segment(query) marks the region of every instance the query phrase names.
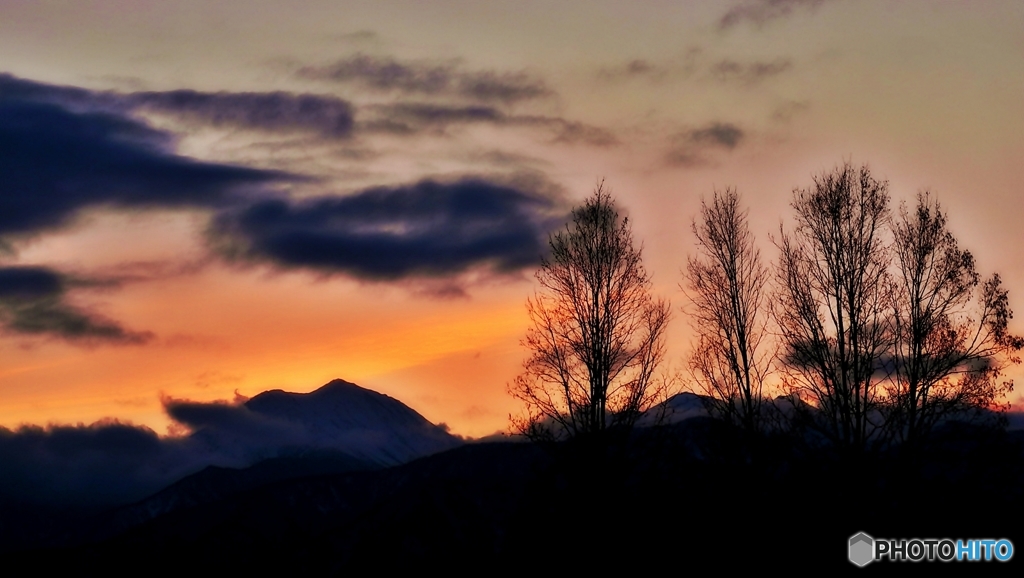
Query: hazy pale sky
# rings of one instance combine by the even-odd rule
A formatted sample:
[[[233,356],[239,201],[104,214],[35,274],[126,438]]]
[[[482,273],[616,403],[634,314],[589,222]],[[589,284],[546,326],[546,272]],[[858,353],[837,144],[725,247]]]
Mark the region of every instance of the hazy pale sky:
[[[678,368],[689,344],[679,272],[694,244],[689,227],[702,196],[730,185],[739,189],[766,258],[775,259],[769,236],[790,220],[791,191],[844,161],[867,165],[889,184],[895,206],[926,188],[938,197],[962,246],[974,252],[982,276],[1000,272],[1016,311],[1024,313],[1024,108],[1024,4],[1018,1],[744,0],[733,2],[518,2],[40,1],[0,0],[0,342],[0,425],[91,422],[108,416],[166,431],[162,399],[229,400],[274,388],[307,392],[337,377],[389,394],[460,434],[481,435],[505,428],[518,404],[504,392],[527,353],[518,344],[526,329],[525,298],[534,291],[533,271],[548,234],[602,177],[631,221],[659,293],[675,306],[668,361]]]

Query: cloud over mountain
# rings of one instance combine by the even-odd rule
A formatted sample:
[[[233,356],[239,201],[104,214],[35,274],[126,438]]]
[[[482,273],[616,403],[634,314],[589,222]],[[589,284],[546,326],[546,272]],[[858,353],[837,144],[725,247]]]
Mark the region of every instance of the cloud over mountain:
[[[306,395],[276,390],[262,393],[242,404],[164,399],[166,413],[195,432],[185,437],[160,437],[149,428],[107,420],[88,425],[22,426],[14,430],[0,429],[0,509],[12,503],[75,506],[123,504],[138,500],[176,480],[210,465],[226,467],[246,467],[267,458],[300,455],[312,451],[337,451],[366,465],[394,465],[454,447],[462,442],[399,401],[338,379]]]

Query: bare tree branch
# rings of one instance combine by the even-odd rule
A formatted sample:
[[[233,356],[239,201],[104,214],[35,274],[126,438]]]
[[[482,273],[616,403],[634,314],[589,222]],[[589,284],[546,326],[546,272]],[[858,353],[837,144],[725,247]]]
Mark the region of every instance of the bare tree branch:
[[[670,315],[669,304],[652,296],[650,279],[642,264],[641,250],[634,247],[628,219],[620,218],[602,182],[584,205],[573,210],[573,222],[550,238],[551,256],[543,261],[537,276],[541,289],[526,303],[532,325],[521,343],[532,353],[524,363],[524,371],[509,387],[510,394],[526,403],[526,415],[512,420],[514,429],[533,438],[556,438],[597,433],[614,426],[631,426],[654,401],[659,390],[654,373],[665,352],[664,334]]]
[[[817,405],[818,413],[812,417],[822,433],[840,447],[861,450],[882,437],[884,390],[879,377],[892,341],[887,315],[893,287],[888,270],[889,244],[884,236],[889,219],[887,182],[874,179],[866,166],[855,168],[848,163],[815,177],[812,188],[795,190],[792,205],[796,212],[797,227],[791,236],[783,231],[777,245],[781,253],[777,274],[779,294],[773,301],[773,312],[779,327],[787,365],[786,380],[789,389]]]
[[[973,411],[991,409],[1012,387],[1012,381],[1000,382],[1000,374],[1007,364],[1020,361],[1012,355],[1024,346],[1024,339],[1007,334],[1007,322],[1013,316],[998,274],[981,285],[972,253],[960,249],[955,238],[947,229],[945,214],[928,192],[918,194],[916,208],[912,211],[901,205],[900,215],[893,228],[897,286],[893,322],[896,336],[892,385],[894,436],[904,441],[914,443],[924,436],[942,420],[954,416],[964,419]]]
[[[692,221],[692,229],[698,243],[698,255],[688,258],[684,288],[693,307],[688,318],[697,335],[697,341],[688,362],[691,375],[704,392],[710,412],[751,432],[761,429],[764,416],[762,409],[765,382],[774,360],[774,352],[766,349],[771,346],[765,342],[767,318],[763,314],[769,275],[747,225],[746,212],[740,212],[738,195],[734,188],[722,193],[716,191],[710,205],[702,200],[700,219]]]

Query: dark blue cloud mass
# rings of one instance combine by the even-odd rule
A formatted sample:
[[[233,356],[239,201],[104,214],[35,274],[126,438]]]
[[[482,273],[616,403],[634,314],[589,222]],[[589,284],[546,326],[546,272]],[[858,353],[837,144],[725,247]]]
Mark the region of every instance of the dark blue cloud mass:
[[[278,92],[256,93],[201,92],[189,90],[123,93],[44,84],[0,74],[0,245],[11,249],[10,240],[67,226],[85,209],[100,207],[135,209],[195,207],[214,213],[209,238],[218,255],[240,262],[265,262],[284,269],[303,269],[381,281],[418,277],[453,278],[473,269],[505,274],[535,266],[546,249],[548,232],[565,221],[566,210],[547,193],[552,185],[537,180],[499,181],[471,176],[448,182],[424,180],[414,184],[367,189],[347,196],[329,195],[293,200],[282,187],[312,178],[302,175],[199,160],[175,153],[176,133],[150,126],[139,113],[156,111],[213,126],[229,125],[274,132],[304,130],[332,138],[348,138],[357,127],[349,102],[336,98]],[[49,334],[71,339],[104,339],[128,342],[143,342],[147,335],[126,331],[117,324],[68,305],[68,278],[50,269],[0,269],[0,327],[22,334]],[[421,103],[395,103],[374,108],[378,120],[410,126],[409,131],[440,130],[451,124],[483,122],[515,126],[540,126],[553,131],[559,141],[610,144],[615,138],[597,129],[556,118],[508,115],[488,106],[446,106]],[[31,296],[4,295],[4,285],[39,283]]]
[[[75,284],[68,277],[49,268],[24,266],[20,267],[0,267],[0,323],[5,331],[19,334],[56,336],[73,342],[98,342],[134,344],[143,343],[153,337],[150,333],[129,331],[117,323],[73,306],[66,302],[69,286]]]
[[[466,178],[448,184],[427,179],[411,185],[373,188],[345,197],[320,197],[295,201],[283,199],[267,200],[221,213],[214,222],[213,237],[222,253],[233,259],[269,262],[283,268],[307,268],[329,273],[342,273],[369,280],[396,280],[414,276],[435,277],[456,275],[481,265],[497,273],[508,273],[536,265],[546,250],[547,234],[564,221],[564,211],[554,200],[523,187],[500,184],[477,178]]]
[[[175,154],[172,150],[173,135],[154,129],[131,117],[108,112],[78,111],[48,102],[40,102],[0,93],[0,235],[31,233],[64,225],[81,209],[91,206],[148,207],[213,206],[222,205],[234,191],[296,178],[284,173],[230,165],[204,162]]]
[[[52,86],[0,75],[0,245],[10,252],[10,239],[67,226],[84,209],[100,206],[127,208],[219,207],[242,200],[245,192],[260,191],[277,184],[301,179],[295,175],[240,166],[205,162],[174,153],[174,134],[152,128],[126,111],[122,96],[70,87]],[[14,334],[58,337],[74,342],[143,343],[152,337],[150,333],[129,331],[116,322],[69,304],[68,293],[80,281],[46,267],[0,267],[0,328]]]

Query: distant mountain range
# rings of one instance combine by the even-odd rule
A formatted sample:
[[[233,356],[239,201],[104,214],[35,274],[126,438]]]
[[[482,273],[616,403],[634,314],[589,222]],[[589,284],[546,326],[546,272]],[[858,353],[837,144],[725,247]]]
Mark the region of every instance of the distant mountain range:
[[[150,429],[113,422],[89,426],[23,427],[13,432],[0,427],[0,552],[34,545],[72,542],[112,534],[171,512],[217,502],[261,485],[304,476],[353,471],[367,471],[396,465],[463,445],[462,441],[394,398],[339,379],[306,394],[275,390],[264,392],[240,404],[171,401],[164,404],[170,416],[194,431],[187,437],[158,437]]]
[[[445,568],[537,568],[556,544],[577,553],[614,534],[616,553],[675,552],[681,543],[725,567],[752,559],[774,560],[777,548],[763,538],[778,533],[780,520],[794,520],[790,537],[805,548],[799,561],[811,567],[847,568],[842,547],[857,530],[905,536],[923,532],[1018,537],[1019,519],[982,507],[949,526],[948,511],[932,506],[951,496],[997,495],[1008,513],[1024,507],[1023,433],[963,426],[945,430],[925,452],[908,461],[897,449],[864,456],[854,466],[832,450],[782,432],[753,439],[706,415],[701,395],[677,394],[649,417],[660,425],[638,428],[603,444],[465,443],[397,400],[338,379],[308,394],[268,391],[239,404],[171,403],[167,412],[194,430],[186,438],[159,438],[166,446],[152,455],[165,459],[173,450],[204,458],[206,465],[131,503],[80,510],[0,499],[0,551],[14,564],[87,574],[137,571],[139,561],[159,560],[164,571],[188,571],[197,567],[307,575],[339,574],[346,570],[427,564]],[[913,492],[872,490],[868,499],[854,500],[865,488],[915,488]],[[601,566],[605,557],[584,555],[583,566]],[[210,460],[241,460],[236,467]],[[779,501],[795,492],[801,499]]]

